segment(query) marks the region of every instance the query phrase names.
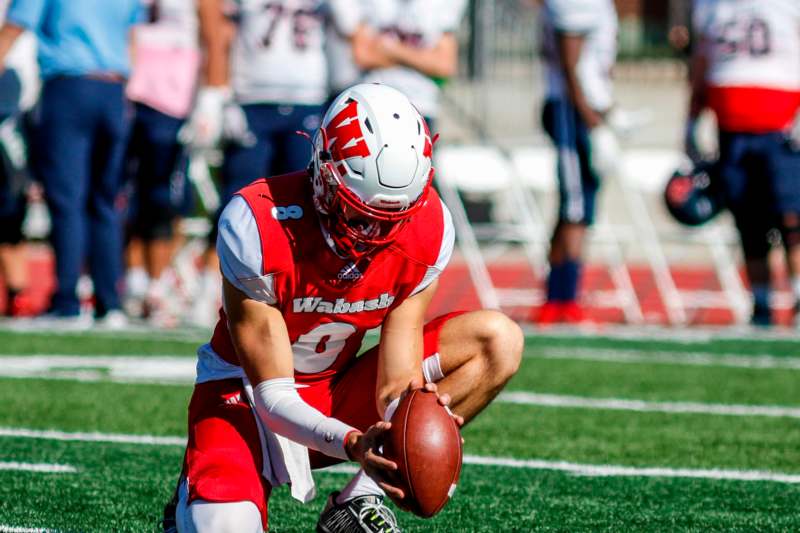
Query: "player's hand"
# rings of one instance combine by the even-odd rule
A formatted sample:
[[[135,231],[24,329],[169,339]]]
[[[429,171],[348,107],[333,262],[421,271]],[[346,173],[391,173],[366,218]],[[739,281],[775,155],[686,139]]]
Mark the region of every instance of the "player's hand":
[[[250,129],[248,121],[245,113],[241,106],[234,102],[230,102],[225,105],[223,113],[222,131],[225,139],[236,143],[245,147],[251,147],[255,145],[257,141],[255,134]]]
[[[686,154],[693,163],[701,162],[704,158],[697,139],[697,119],[691,117],[687,122],[684,134],[684,150]]]
[[[381,455],[379,450],[385,433],[392,425],[388,422],[378,422],[370,427],[365,433],[353,432],[349,434],[345,446],[347,454],[351,459],[359,463],[367,475],[375,481],[393,501],[398,502],[403,500],[405,495],[402,489],[394,485],[395,474],[398,468],[396,463],[385,458]]]
[[[445,393],[439,394],[437,385],[434,383],[424,383],[420,378],[415,378],[410,381],[408,386],[405,391],[401,394],[401,399],[414,390],[420,388],[432,393],[436,394],[439,403],[445,408],[460,428],[464,425],[464,419],[450,410],[449,406],[452,400],[449,394]]]
[[[199,89],[194,108],[187,121],[178,133],[178,139],[182,144],[201,149],[213,148],[219,141],[222,131],[223,112],[226,104],[231,98],[230,88],[226,87],[217,87],[207,86]]]
[[[613,176],[619,169],[619,165],[621,158],[621,151],[619,143],[613,131],[606,124],[602,124],[593,128],[589,133],[591,145],[591,163],[594,170],[602,176]]]

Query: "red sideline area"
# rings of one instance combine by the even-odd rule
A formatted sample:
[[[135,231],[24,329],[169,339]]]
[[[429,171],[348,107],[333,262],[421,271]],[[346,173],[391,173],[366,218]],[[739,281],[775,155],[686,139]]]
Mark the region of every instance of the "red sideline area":
[[[454,258],[441,278],[438,292],[429,311],[430,317],[456,310],[471,310],[480,308],[479,299],[471,281],[466,264],[459,258]],[[588,321],[600,323],[624,323],[622,309],[610,307],[600,307],[594,295],[613,290],[613,284],[606,268],[601,265],[589,265],[585,268],[582,283],[583,303]],[[29,273],[33,284],[28,294],[33,303],[33,311],[43,312],[55,285],[52,254],[46,246],[33,246],[29,254]],[[667,324],[667,317],[652,274],[647,266],[631,265],[630,273],[646,324]],[[505,262],[489,264],[490,274],[497,287],[534,289],[543,290],[543,280],[537,280],[526,263],[522,261]],[[714,272],[709,268],[685,268],[673,268],[673,275],[679,290],[690,291],[694,290],[717,291],[720,287]],[[733,323],[733,316],[730,310],[722,308],[687,309],[690,324],[703,325],[728,325]],[[505,309],[511,317],[519,321],[528,321],[532,310],[526,306]],[[792,314],[789,308],[774,309],[774,317],[777,324],[790,325],[792,321]],[[779,274],[773,285],[780,291],[788,291],[788,286],[785,273]],[[5,291],[0,289],[0,309],[4,308]]]

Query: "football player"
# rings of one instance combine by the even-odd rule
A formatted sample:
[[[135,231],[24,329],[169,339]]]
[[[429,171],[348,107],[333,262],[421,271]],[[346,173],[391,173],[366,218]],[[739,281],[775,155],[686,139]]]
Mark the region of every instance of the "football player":
[[[560,321],[577,322],[583,321],[583,313],[577,302],[577,297],[586,228],[593,223],[596,197],[602,176],[612,172],[617,162],[618,152],[614,135],[606,124],[606,116],[613,103],[612,85],[610,77],[616,54],[617,17],[612,0],[545,0],[541,13],[542,49],[545,61],[547,85],[546,98],[542,113],[542,125],[557,149],[558,175],[560,201],[557,222],[553,232],[549,256],[550,270],[547,282],[547,301],[533,320],[546,324]]]
[[[357,63],[365,72],[362,80],[366,82],[377,82],[394,87],[408,96],[424,116],[431,130],[435,132],[435,122],[439,112],[440,85],[456,73],[458,61],[458,45],[455,33],[458,29],[466,7],[466,0],[365,0],[363,4],[365,23],[372,31],[372,38],[361,38],[353,41],[353,54]]]
[[[693,22],[696,40],[690,70],[692,93],[686,137],[686,153],[696,156],[695,130],[697,119],[703,109],[710,108],[716,115],[719,128],[719,171],[726,203],[734,216],[746,260],[746,268],[754,299],[752,321],[756,325],[770,325],[768,253],[770,246],[767,234],[775,227],[779,229],[787,251],[795,296],[800,298],[800,156],[788,133],[800,104],[800,4],[789,0],[695,0]]]
[[[145,313],[150,322],[160,326],[173,325],[177,321],[175,299],[170,293],[175,289],[175,277],[170,268],[173,251],[173,227],[185,203],[187,188],[184,150],[178,140],[178,134],[189,112],[194,94],[200,60],[196,6],[194,0],[150,0],[148,23],[136,27],[134,31],[134,61],[131,78],[127,86],[127,95],[135,104],[135,116],[128,148],[126,166],[135,189],[130,220],[125,306],[127,313],[135,315]]]
[[[383,503],[384,494],[398,501],[405,495],[391,481],[396,465],[381,456],[378,444],[402,392],[412,387],[438,388],[441,404],[449,405],[458,423],[468,422],[492,400],[518,368],[524,339],[518,326],[496,310],[446,314],[424,324],[423,317],[454,246],[454,231],[450,214],[432,187],[431,138],[423,118],[402,92],[377,84],[361,84],[344,91],[329,108],[315,137],[312,159],[306,170],[258,181],[238,191],[220,217],[217,249],[224,280],[224,304],[211,341],[198,350],[198,377],[189,408],[189,438],[176,498],[178,532],[261,532],[267,528],[267,503],[272,489],[289,481],[293,497],[306,502],[315,495],[310,469],[350,460],[363,467],[343,489],[330,495],[317,526],[319,532],[398,531],[394,515]],[[381,326],[380,343],[357,358],[366,331]]]
[[[349,7],[358,0],[199,0],[201,36],[206,51],[205,84],[198,93],[196,107],[183,134],[184,138],[200,145],[213,145],[221,135],[224,141],[224,157],[221,172],[223,206],[239,188],[258,178],[303,167],[309,157],[306,140],[295,132],[311,134],[318,128],[328,94],[328,75],[324,48],[325,30],[323,22],[326,16],[344,19],[358,15],[358,9]],[[212,287],[214,293],[218,293],[214,274],[206,274],[200,287]],[[353,27],[353,22],[343,22],[342,27]],[[201,295],[201,304],[209,299]],[[211,242],[216,238],[212,231]]]

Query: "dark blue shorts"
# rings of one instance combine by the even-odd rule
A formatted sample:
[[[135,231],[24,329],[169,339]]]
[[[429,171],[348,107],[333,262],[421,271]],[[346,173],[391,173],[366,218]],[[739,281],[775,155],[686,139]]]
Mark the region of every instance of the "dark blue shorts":
[[[734,213],[742,212],[770,210],[779,215],[789,213],[800,213],[800,153],[792,149],[785,134],[781,132],[755,134],[720,132],[719,144],[720,148],[719,168],[726,192],[726,198],[728,205]]]
[[[555,145],[557,152],[558,177],[560,198],[559,211],[559,221],[573,223],[581,223],[589,225],[594,221],[596,198],[600,183],[599,176],[591,167],[589,130],[572,104],[564,100],[551,99],[545,102],[542,115],[542,123],[545,130]]]
[[[764,257],[768,249],[767,235],[771,229],[780,227],[780,216],[787,214],[800,214],[800,153],[792,149],[785,134],[781,132],[758,134],[720,132],[719,140],[720,154],[718,165],[727,205],[734,217],[747,257]]]
[[[185,211],[187,199],[191,197],[187,181],[187,172],[188,160],[182,147],[177,140],[177,134],[185,121],[162,113],[143,104],[135,104],[135,114],[126,159],[126,168],[129,180],[134,190],[129,218],[132,233],[147,240],[169,238],[172,233],[172,222],[174,218]]]

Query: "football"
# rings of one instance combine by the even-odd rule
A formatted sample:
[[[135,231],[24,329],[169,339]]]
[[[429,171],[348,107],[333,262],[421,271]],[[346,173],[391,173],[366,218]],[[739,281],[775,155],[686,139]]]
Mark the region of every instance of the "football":
[[[415,514],[426,518],[431,517],[442,509],[454,492],[460,475],[462,459],[462,442],[458,426],[445,407],[439,404],[436,394],[422,389],[416,389],[407,394],[400,402],[391,420],[391,426],[384,444],[384,456],[398,464],[398,484],[406,495],[402,505]]]

